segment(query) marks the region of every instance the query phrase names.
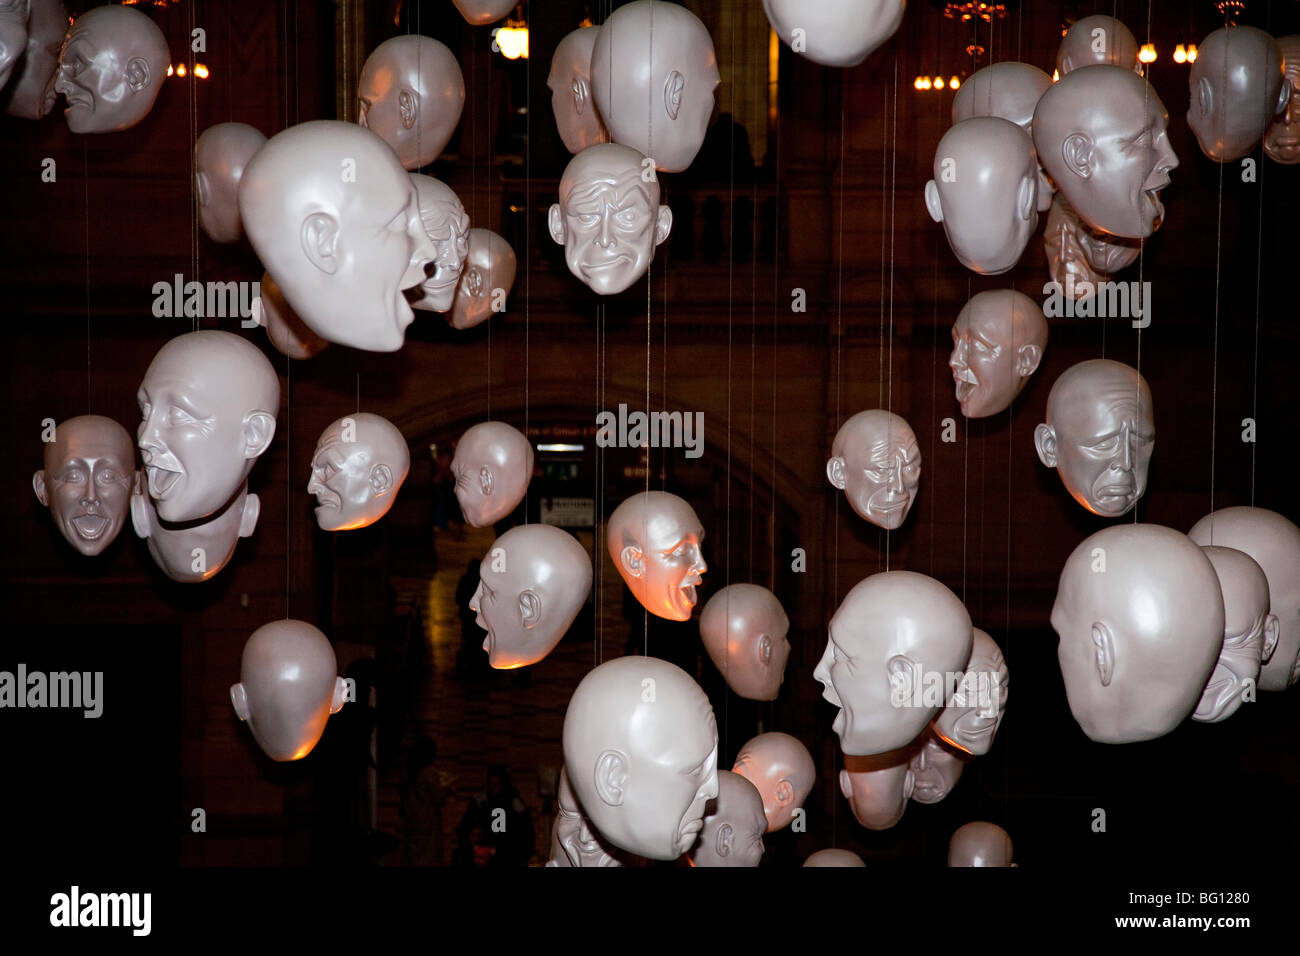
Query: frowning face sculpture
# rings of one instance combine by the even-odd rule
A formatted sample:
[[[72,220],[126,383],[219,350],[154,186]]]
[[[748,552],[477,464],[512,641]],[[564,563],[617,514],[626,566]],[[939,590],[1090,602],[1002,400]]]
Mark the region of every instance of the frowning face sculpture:
[[[896,529],[903,523],[915,499],[919,485],[921,457],[915,434],[903,418],[887,410],[873,409],[853,415],[837,432],[832,445],[832,456],[827,463],[827,477],[832,486],[843,491],[855,513],[872,523],[887,529]]]

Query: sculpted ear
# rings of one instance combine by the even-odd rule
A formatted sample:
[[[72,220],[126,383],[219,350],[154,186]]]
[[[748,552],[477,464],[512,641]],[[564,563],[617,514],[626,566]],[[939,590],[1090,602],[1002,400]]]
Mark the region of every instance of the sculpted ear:
[[[732,847],[733,839],[733,827],[729,824],[723,824],[718,830],[715,837],[715,850],[717,855],[722,858],[729,856]]]
[[[518,603],[520,618],[525,628],[533,628],[540,620],[542,609],[542,603],[540,595],[534,590],[530,588],[520,592]]]
[[[1062,157],[1067,169],[1075,175],[1084,180],[1090,179],[1093,171],[1093,146],[1091,138],[1084,133],[1076,132],[1068,135],[1062,143]]]
[[[935,181],[931,178],[926,184],[924,191],[925,206],[934,222],[943,222],[943,213],[937,185]]]
[[[1021,180],[1017,197],[1019,215],[1022,220],[1029,221],[1034,217],[1038,209],[1038,184],[1037,169],[1033,173]]]
[[[151,75],[147,60],[137,57],[128,61],[124,73],[128,85],[134,93],[138,93],[148,86]]]
[[[1057,446],[1054,428],[1044,422],[1036,427],[1034,435],[1035,447],[1041,462],[1049,468],[1055,468],[1057,464]]]
[[[678,117],[685,85],[685,79],[679,71],[673,70],[667,75],[664,86],[664,103],[665,111],[670,119],[674,120]]]
[[[847,769],[841,769],[838,780],[841,793],[847,799],[852,799],[853,794],[850,775]]]
[[[1266,618],[1263,631],[1262,663],[1267,663],[1272,656],[1277,646],[1280,634],[1280,620],[1277,615],[1269,613]]]
[[[761,635],[757,644],[757,653],[760,664],[766,665],[771,662],[772,652],[772,640],[768,634]]]
[[[418,100],[410,90],[402,90],[398,96],[398,104],[401,124],[403,128],[408,130],[414,127],[418,118]]]
[[[232,704],[237,715],[241,721],[246,721],[250,718],[250,713],[245,689],[243,683],[236,683],[230,687],[230,693]]]
[[[788,779],[782,779],[778,784],[775,790],[775,795],[779,805],[784,806],[790,804],[795,799],[795,792],[793,787]]]
[[[842,491],[846,486],[845,463],[843,457],[833,457],[828,460],[826,467],[826,471],[828,479],[831,485]]]
[[[588,88],[587,81],[581,77],[575,77],[571,85],[571,95],[575,113],[580,116],[584,113],[586,103],[588,96]]]
[[[495,482],[494,474],[488,466],[485,465],[481,467],[479,476],[480,480],[480,488],[482,493],[485,497],[493,494]]]
[[[1286,109],[1292,95],[1291,84],[1288,79],[1284,79],[1279,94],[1278,100],[1274,111],[1275,115],[1283,113]]]
[[[384,494],[393,487],[392,469],[386,464],[380,463],[372,466],[369,477],[369,483],[373,492],[376,496]]]
[[[919,677],[916,664],[913,660],[905,655],[895,655],[887,661],[886,668],[890,689],[890,701],[911,701],[919,689]]]
[[[300,229],[300,241],[305,257],[319,270],[330,275],[335,274],[339,266],[336,250],[339,231],[338,219],[327,213],[317,211],[304,219]]]
[[[554,242],[562,245],[566,242],[564,221],[562,210],[559,203],[554,203],[550,208],[548,214],[548,226],[550,234]]]
[[[655,230],[655,245],[661,244],[668,236],[670,232],[672,224],[672,213],[670,207],[661,204],[658,208]]]
[[[1092,640],[1095,652],[1095,661],[1098,678],[1102,686],[1108,686],[1112,679],[1114,671],[1114,641],[1113,636],[1108,626],[1101,622],[1093,622],[1091,630]]]
[[[130,506],[133,530],[138,538],[147,539],[152,533],[148,502],[145,499],[145,492],[138,490],[132,495]]]
[[[255,494],[246,494],[243,511],[241,515],[239,530],[239,537],[243,538],[250,537],[254,532],[260,513],[260,497]]]
[[[273,415],[265,411],[253,411],[244,420],[244,459],[258,458],[268,447],[275,433],[276,421]]]
[[[624,570],[633,578],[641,578],[645,572],[643,558],[643,552],[638,547],[630,545],[624,548],[620,554],[620,561]]]
[[[33,475],[32,482],[34,491],[41,505],[48,507],[49,501],[48,491],[45,479],[45,471],[42,469],[36,471]]]
[[[621,806],[624,800],[627,782],[627,758],[620,752],[612,749],[603,751],[597,758],[594,774],[595,791],[599,799],[608,806]]]
[[[1027,377],[1033,374],[1039,366],[1042,356],[1042,349],[1034,344],[1026,344],[1019,349],[1016,356],[1016,373],[1022,377]]]

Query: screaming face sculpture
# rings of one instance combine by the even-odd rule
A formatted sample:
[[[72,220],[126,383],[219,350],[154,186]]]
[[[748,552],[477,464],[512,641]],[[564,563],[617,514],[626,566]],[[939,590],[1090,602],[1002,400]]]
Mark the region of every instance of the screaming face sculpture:
[[[1199,700],[1217,660],[1223,640],[1224,606],[1213,565],[1191,539],[1169,528],[1146,524],[1119,524],[1087,537],[1070,555],[1061,574],[1050,622],[1060,638],[1058,657],[1071,713],[1088,738],[1101,743],[1124,743],[1152,739],[1168,733],[1190,714]]]
[[[29,15],[28,0],[0,0],[0,90],[4,89],[9,80],[14,66],[23,55],[28,45],[28,28],[27,23]]]
[[[1025,295],[1013,290],[987,290],[972,297],[960,312],[952,330],[954,347],[949,360],[962,413],[969,418],[988,417],[1006,410],[1040,364],[1048,336],[1048,325],[1040,305]]]
[[[1191,719],[1203,722],[1219,722],[1236,712],[1248,695],[1246,691],[1258,682],[1262,660],[1267,660],[1275,652],[1279,631],[1279,621],[1269,610],[1268,579],[1256,561],[1240,550],[1218,546],[1201,546],[1217,573],[1223,596],[1225,612],[1225,634],[1218,660]]]
[[[1116,273],[1136,261],[1141,250],[1140,242],[1124,240],[1090,229],[1078,216],[1061,194],[1053,196],[1044,235],[1044,246],[1052,279],[1061,286],[1064,293],[1081,300],[1095,293],[1097,283],[1107,280]]]
[[[381,519],[390,509],[409,470],[409,449],[400,431],[387,420],[377,415],[359,412],[335,421],[322,432],[315,449],[307,492],[317,497],[316,518],[318,526],[325,531],[350,530],[369,526]]]
[[[731,689],[740,696],[748,699],[770,701],[776,698],[784,676],[784,670],[791,646],[786,638],[789,626],[788,618],[775,595],[767,589],[753,584],[740,583],[724,587],[707,602],[700,617],[700,633],[707,652]]]
[[[670,663],[655,658],[632,656],[608,661],[591,670],[575,689],[565,716],[563,731],[564,760],[573,789],[590,821],[610,844],[649,859],[671,860],[688,851],[702,829],[707,802],[718,796],[717,749],[718,739],[714,715],[706,695],[686,673]]]
[[[839,784],[842,795],[849,801],[855,820],[862,826],[871,830],[883,830],[891,828],[901,820],[913,791],[914,780],[910,758],[915,748],[909,747],[902,750],[874,756],[844,756],[845,767],[839,774]]]
[[[1188,535],[1198,544],[1228,547],[1245,552],[1263,569],[1268,581],[1271,614],[1278,619],[1278,636],[1276,648],[1266,659],[1260,673],[1258,685],[1261,690],[1282,691],[1300,680],[1300,527],[1276,512],[1254,507],[1231,507],[1208,514],[1194,525]]]
[[[1300,35],[1289,35],[1277,38],[1276,42],[1283,55],[1285,82],[1290,88],[1285,111],[1271,125],[1264,136],[1263,145],[1265,155],[1276,162],[1283,164],[1300,164]]]
[[[1047,423],[1036,426],[1035,445],[1042,464],[1058,470],[1066,490],[1087,510],[1104,517],[1119,517],[1133,508],[1144,492],[1155,436],[1151,394],[1145,380],[1131,367],[1105,358],[1078,363],[1065,371],[1052,386],[1047,405]]]
[[[457,444],[451,467],[456,484],[455,493],[466,522],[473,527],[489,526],[510,514],[524,498],[533,473],[534,455],[531,444],[521,432],[504,422],[484,422],[473,426],[464,433]]]
[[[964,825],[955,831],[950,841],[947,866],[952,867],[1008,867],[1017,865],[1012,862],[1012,841],[1004,829],[990,822],[975,821]]]
[[[591,89],[591,60],[598,29],[593,26],[578,29],[565,36],[557,46],[552,58],[547,84],[552,93],[552,109],[561,139],[570,153],[575,155],[590,146],[609,141],[609,134],[597,111]]]
[[[183,583],[196,583],[209,580],[222,570],[232,558],[239,538],[251,537],[260,514],[260,499],[256,494],[248,494],[245,482],[231,501],[215,514],[196,522],[169,524],[159,518],[154,501],[140,489],[133,494],[130,501],[132,522],[137,537],[146,539],[149,551],[156,565],[171,579]]]
[[[827,476],[831,485],[843,491],[855,513],[869,522],[887,529],[896,529],[903,523],[915,499],[920,480],[921,456],[915,434],[902,417],[881,408],[856,413],[841,426],[832,443],[832,456],[827,463]]]
[[[249,638],[242,653],[240,682],[230,687],[231,700],[238,718],[247,722],[256,742],[270,759],[280,762],[297,760],[308,755],[322,736],[328,717],[342,708],[347,696],[347,683],[338,675],[335,654],[327,636],[304,621],[285,619],[261,626]]]
[[[240,123],[222,123],[208,128],[198,138],[195,148],[195,189],[198,205],[199,222],[205,233],[216,242],[228,243],[237,241],[243,234],[238,207],[238,187],[246,164],[266,141],[266,137],[253,127]]]
[[[758,791],[766,819],[766,832],[776,832],[790,823],[796,810],[802,807],[816,780],[815,764],[806,747],[796,738],[780,732],[768,732],[755,737],[741,747],[732,770],[750,782]]]
[[[953,254],[968,268],[985,275],[996,275],[1011,269],[1019,259],[1038,222],[1038,165],[1031,136],[1015,124],[999,117],[983,116],[960,121],[946,132],[935,150],[934,177],[925,186],[925,200],[928,212],[936,222],[942,222]]]
[[[148,16],[128,6],[110,5],[97,7],[76,18],[66,35],[51,88],[45,99],[49,107],[55,94],[65,95],[68,105],[64,113],[70,130],[76,133],[100,133],[124,130],[138,124],[151,110],[165,79],[171,56],[163,33]]]
[[[856,66],[894,34],[901,23],[905,9],[905,0],[824,0],[816,4],[801,3],[796,0],[763,0],[763,7],[771,26],[781,41],[809,60],[826,66],[841,67]]]
[[[1115,66],[1137,73],[1141,73],[1141,64],[1138,58],[1139,46],[1132,32],[1120,20],[1104,15],[1094,15],[1081,18],[1072,24],[1059,46],[1056,61],[1057,70],[1062,78],[1076,68],[1101,64]]]
[[[757,867],[764,852],[763,836],[767,822],[759,793],[746,778],[730,771],[718,771],[718,795],[710,805],[711,812],[706,813],[699,837],[691,856],[691,862],[697,867]]]
[[[144,465],[148,494],[154,499],[159,517],[168,522],[190,522],[213,514],[227,505],[243,484],[259,456],[268,448],[274,435],[279,401],[279,381],[271,364],[255,346],[233,333],[210,330],[187,333],[171,340],[159,350],[144,375],[137,397],[143,418],[136,434]]]
[[[469,248],[469,220],[458,197],[451,189],[439,180],[420,174],[410,174],[416,186],[421,219],[425,230],[436,251],[435,269],[421,285],[423,296],[412,304],[414,308],[431,311],[444,312],[451,308]]]
[[[622,502],[609,517],[607,530],[608,552],[625,583],[644,608],[658,617],[680,621],[690,620],[697,598],[696,589],[708,567],[702,554],[703,526],[690,505],[678,496],[660,491],[638,493]]]
[[[1268,33],[1250,26],[1229,26],[1213,31],[1200,45],[1198,57],[1189,71],[1190,101],[1186,118],[1203,153],[1209,158],[1220,163],[1236,161],[1251,153],[1277,115],[1287,107],[1291,91],[1283,70],[1283,56],[1278,44]]]
[[[6,109],[8,114],[31,120],[41,120],[50,110],[56,97],[51,88],[49,100],[46,95],[51,83],[68,26],[68,14],[61,0],[31,0],[30,14],[20,14],[28,0],[5,0],[0,9],[8,11],[8,21],[0,30],[5,36],[0,39],[0,44],[14,56],[9,68],[18,67],[7,90],[8,99]],[[18,40],[20,15],[24,22],[21,29],[26,33],[26,53],[19,57],[16,44]],[[5,89],[5,78],[0,74],[0,90]]]
[[[830,621],[827,647],[812,676],[824,685],[824,698],[840,709],[833,724],[845,755],[879,755],[913,742],[941,707],[929,706],[921,690],[926,675],[960,672],[970,658],[974,631],[967,610],[949,589],[933,578],[910,571],[890,571],[869,576],[850,590]]]
[[[1008,669],[1001,651],[996,642],[984,631],[976,628],[971,656],[966,666],[963,678],[945,707],[933,721],[931,728],[935,735],[952,748],[976,756],[986,754],[991,747],[1005,711],[1008,693]]]
[[[363,65],[358,84],[359,106],[358,124],[373,131],[390,146],[405,169],[413,170],[432,163],[444,149],[459,121],[466,96],[462,72],[454,53],[438,40],[419,35],[400,35],[383,42],[372,52]]]
[[[448,324],[459,330],[471,328],[490,318],[494,311],[503,311],[506,297],[512,288],[515,277],[517,262],[515,254],[504,238],[487,229],[470,228],[468,242],[468,252],[455,293],[455,299],[447,318]]]
[[[124,524],[135,479],[133,444],[127,431],[115,421],[101,416],[87,415],[71,418],[55,427],[54,440],[45,444],[42,469],[35,472],[32,479],[35,493],[42,506],[48,507],[61,536],[84,556],[98,555],[113,541]]]
[[[683,6],[651,0],[635,0],[615,10],[599,28],[591,58],[591,80],[597,107],[614,142],[631,147],[652,160],[656,169],[677,173],[689,167],[702,145],[714,105],[714,91],[720,79],[712,41],[703,23]]]
[[[249,162],[239,185],[240,215],[251,244],[267,270],[274,276],[289,304],[313,331],[332,342],[381,353],[400,349],[413,314],[403,292],[425,282],[425,266],[438,256],[422,223],[415,184],[383,141],[367,130],[343,122],[321,120],[292,127],[273,136]]]
[[[569,162],[559,184],[559,202],[550,206],[548,228],[554,241],[565,246],[565,258],[570,272],[599,294],[608,295],[624,291],[645,274],[654,255],[655,247],[668,237],[673,219],[668,205],[660,205],[658,180],[642,181],[642,154],[626,146],[606,142],[587,148]]]
[[[964,767],[963,759],[950,749],[937,737],[928,733],[922,745],[909,762],[909,771],[911,778],[911,788],[910,799],[921,804],[933,804],[942,801],[957,783]]]
[[[532,524],[513,527],[495,541],[480,564],[480,582],[468,606],[477,613],[477,624],[488,632],[483,645],[493,669],[510,669],[530,665],[542,660],[563,637],[589,595],[593,573],[590,558],[575,538],[560,529],[549,525]]]
[[[1042,95],[1034,114],[1033,139],[1039,161],[1074,209],[1090,227],[1122,238],[1147,238],[1159,227],[1165,211],[1158,194],[1169,182],[1169,172],[1179,165],[1167,136],[1168,114],[1156,93],[1142,77],[1118,66],[1087,66],[1064,75]]]

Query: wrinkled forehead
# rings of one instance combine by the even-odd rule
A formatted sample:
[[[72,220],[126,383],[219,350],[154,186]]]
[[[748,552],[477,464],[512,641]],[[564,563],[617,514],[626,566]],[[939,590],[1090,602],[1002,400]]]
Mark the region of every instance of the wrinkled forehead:
[[[565,170],[559,188],[560,201],[564,203],[578,203],[600,194],[612,191],[621,199],[638,199],[649,204],[651,197],[641,179],[641,165],[635,156],[629,153],[616,155],[607,154],[587,161],[581,153]]]
[[[890,457],[902,451],[909,460],[919,455],[919,446],[911,427],[895,418],[871,422],[859,430],[848,443],[846,450],[848,458],[855,463],[865,463]]]
[[[10,21],[25,25],[28,17],[28,0],[0,0],[0,22]]]

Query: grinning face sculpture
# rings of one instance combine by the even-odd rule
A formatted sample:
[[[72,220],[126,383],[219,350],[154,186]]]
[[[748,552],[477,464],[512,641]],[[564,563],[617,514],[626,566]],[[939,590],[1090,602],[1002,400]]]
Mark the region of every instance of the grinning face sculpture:
[[[827,463],[827,477],[832,486],[843,491],[855,513],[872,523],[887,529],[896,529],[903,523],[915,499],[919,485],[921,465],[919,445],[912,429],[902,417],[882,409],[873,409],[855,414],[842,425],[832,442],[832,456]]]
[[[33,475],[33,486],[40,504],[48,507],[61,535],[81,554],[91,556],[101,553],[116,537],[125,522],[135,478],[135,453],[129,434],[115,421],[101,416],[87,415],[70,419],[56,426],[53,440],[44,445],[44,467]]]
[[[414,308],[431,311],[445,312],[451,309],[469,250],[470,238],[469,220],[458,197],[451,189],[439,180],[420,174],[410,174],[417,189],[421,220],[428,237],[436,252],[432,271],[421,285],[422,297],[412,303]]]

